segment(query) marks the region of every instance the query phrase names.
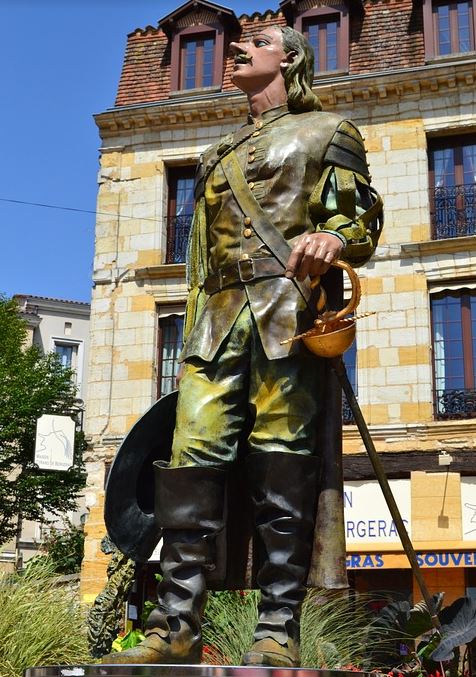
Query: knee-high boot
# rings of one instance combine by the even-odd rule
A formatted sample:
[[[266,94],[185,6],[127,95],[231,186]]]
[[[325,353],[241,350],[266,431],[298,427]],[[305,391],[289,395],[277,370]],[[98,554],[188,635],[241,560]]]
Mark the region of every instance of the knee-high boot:
[[[254,633],[254,644],[243,658],[243,665],[260,665],[280,667],[298,667],[300,663],[300,614],[311,555],[318,482],[319,459],[312,456],[280,452],[264,452],[250,454],[247,461],[255,515],[255,522],[259,561],[257,584],[261,591],[258,624]]]
[[[156,663],[200,663],[202,650],[201,618],[206,600],[205,571],[214,567],[214,538],[223,526],[224,495],[226,471],[210,467],[192,467],[170,468],[156,464],[155,471],[156,501],[156,511],[158,526],[163,529],[163,542],[160,559],[163,577],[158,587],[158,605],[150,614],[145,631],[146,639],[140,644],[132,649],[103,657],[103,663],[151,664]]]

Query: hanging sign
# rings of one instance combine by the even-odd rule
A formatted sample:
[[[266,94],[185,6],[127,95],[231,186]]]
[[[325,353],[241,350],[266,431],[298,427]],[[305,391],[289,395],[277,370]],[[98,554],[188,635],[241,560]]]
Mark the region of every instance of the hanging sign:
[[[43,414],[37,421],[34,462],[42,469],[49,470],[64,471],[69,469],[73,465],[74,457],[74,449],[75,423],[73,419],[67,416]]]

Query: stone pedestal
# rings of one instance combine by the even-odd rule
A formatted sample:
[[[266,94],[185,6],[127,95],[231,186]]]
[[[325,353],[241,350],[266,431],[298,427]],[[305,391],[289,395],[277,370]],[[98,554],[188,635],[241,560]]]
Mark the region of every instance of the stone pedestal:
[[[83,665],[81,666],[55,666],[30,668],[25,671],[24,677],[379,677],[374,673],[354,672],[343,670],[318,670],[301,668],[283,669],[260,667],[245,667],[196,665],[190,666],[182,665]]]

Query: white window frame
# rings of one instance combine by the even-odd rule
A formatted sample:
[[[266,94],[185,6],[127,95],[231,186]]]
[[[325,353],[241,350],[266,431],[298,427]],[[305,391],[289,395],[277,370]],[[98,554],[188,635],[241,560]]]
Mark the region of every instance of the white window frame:
[[[72,370],[76,373],[75,383],[79,395],[82,389],[83,373],[84,351],[84,341],[80,339],[72,339],[61,336],[50,336],[50,352],[56,352],[55,349],[58,345],[69,346],[77,346],[77,362],[76,367]]]

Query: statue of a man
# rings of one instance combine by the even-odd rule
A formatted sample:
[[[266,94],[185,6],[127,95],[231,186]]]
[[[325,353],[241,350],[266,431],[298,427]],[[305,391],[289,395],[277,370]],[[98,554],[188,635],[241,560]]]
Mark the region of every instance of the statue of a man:
[[[170,465],[156,468],[156,518],[164,533],[161,560],[163,579],[158,588],[158,605],[149,618],[145,641],[134,649],[107,657],[104,662],[157,663],[200,663],[202,647],[201,618],[206,598],[205,572],[214,564],[214,538],[222,528],[226,473],[235,459],[244,424],[251,419],[247,459],[260,563],[256,580],[262,594],[253,645],[243,657],[243,665],[300,666],[299,622],[311,552],[321,450],[316,448],[316,417],[322,404],[323,363],[298,343],[281,345],[281,341],[308,329],[312,323],[313,293],[309,277],[323,275],[339,256],[356,266],[367,261],[376,246],[380,230],[381,201],[370,184],[362,138],[353,123],[323,111],[313,90],[313,52],[305,37],[292,29],[273,26],[263,30],[248,41],[230,44],[234,57],[233,83],[248,96],[250,112],[246,124],[206,152],[198,166],[195,212],[187,262],[190,293],[186,311],[185,344],[181,357],[184,367],[180,384],[175,431]]]

